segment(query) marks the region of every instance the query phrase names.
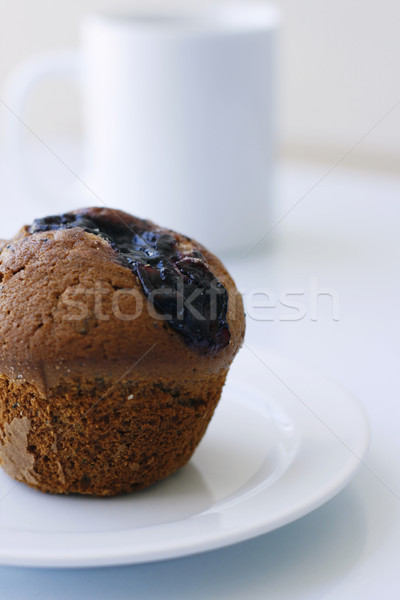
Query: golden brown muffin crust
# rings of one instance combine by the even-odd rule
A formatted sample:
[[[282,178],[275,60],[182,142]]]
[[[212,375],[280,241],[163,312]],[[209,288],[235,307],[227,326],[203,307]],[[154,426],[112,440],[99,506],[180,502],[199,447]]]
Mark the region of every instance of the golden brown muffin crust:
[[[173,235],[180,245],[193,246],[201,251],[214,275],[226,288],[229,294],[228,321],[231,337],[229,345],[217,353],[202,355],[186,343],[147,302],[137,276],[120,262],[117,254],[107,241],[80,228],[64,229],[30,234],[24,227],[0,252],[0,371],[15,379],[22,378],[36,384],[42,393],[70,374],[122,377],[133,370],[138,378],[179,377],[191,372],[200,377],[218,372],[230,363],[242,342],[244,331],[244,317],[242,300],[231,277],[218,259],[199,244],[169,230],[157,228]],[[112,211],[113,218],[134,224],[135,218],[120,211]],[[90,213],[103,214],[108,209],[86,209]],[[128,316],[137,314],[140,302],[144,305],[139,317],[132,319]]]
[[[36,393],[36,386],[23,382],[9,380],[0,374],[0,419],[4,426],[0,428],[0,460],[5,471],[13,477],[43,491],[55,493],[77,493],[104,496],[139,490],[169,475],[187,463],[205,432],[219,399],[226,375],[225,371],[204,379],[177,382],[166,381],[148,382],[136,381],[118,382],[87,380],[62,382],[44,399]]]
[[[138,276],[122,262],[117,251],[102,237],[78,227],[32,233],[25,226],[0,251],[0,462],[9,475],[43,491],[55,493],[79,493],[106,496],[141,489],[171,474],[187,462],[204,434],[220,397],[229,366],[242,342],[244,333],[244,317],[242,300],[231,277],[218,259],[199,244],[183,236],[162,228],[156,230],[172,235],[185,256],[195,248],[202,254],[214,276],[225,286],[229,297],[227,319],[230,332],[230,344],[218,351],[202,353],[190,346],[148,302]],[[122,221],[134,227],[138,220],[125,213],[103,209],[86,209],[83,213]]]

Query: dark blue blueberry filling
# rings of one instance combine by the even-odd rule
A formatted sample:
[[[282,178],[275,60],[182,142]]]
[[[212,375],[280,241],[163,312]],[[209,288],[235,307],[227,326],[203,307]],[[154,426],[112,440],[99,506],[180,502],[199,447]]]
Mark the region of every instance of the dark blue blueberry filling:
[[[145,220],[135,219],[127,224],[114,213],[110,212],[107,217],[104,210],[98,213],[89,209],[76,214],[69,213],[37,219],[29,228],[30,233],[41,232],[79,227],[85,231],[99,236],[106,240],[118,254],[121,263],[130,268],[138,277],[145,295],[172,328],[181,334],[187,344],[202,353],[212,353],[217,352],[229,344],[230,334],[227,319],[228,297],[226,289],[216,278],[209,269],[202,254],[195,249],[188,255],[179,252],[175,238],[169,234],[158,230]]]

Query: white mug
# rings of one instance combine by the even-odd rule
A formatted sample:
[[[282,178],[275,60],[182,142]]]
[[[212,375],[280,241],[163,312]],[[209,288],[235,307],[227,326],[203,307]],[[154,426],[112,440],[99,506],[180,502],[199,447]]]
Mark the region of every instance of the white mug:
[[[278,16],[274,8],[264,4],[245,2],[241,4],[228,4],[181,14],[155,15],[90,15],[82,23],[82,49],[78,54],[43,57],[21,71],[10,102],[16,112],[25,106],[30,89],[42,78],[51,74],[78,74],[83,97],[85,171],[79,177],[84,184],[69,192],[69,205],[105,205],[119,208],[196,238],[211,249],[217,251],[250,246],[268,229],[271,204],[275,143],[275,47]]]

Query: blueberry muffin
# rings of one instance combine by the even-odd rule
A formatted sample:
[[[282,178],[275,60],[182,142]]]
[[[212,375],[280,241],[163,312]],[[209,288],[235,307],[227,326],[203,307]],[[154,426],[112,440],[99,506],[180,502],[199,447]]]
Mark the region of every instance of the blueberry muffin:
[[[229,367],[243,340],[245,324],[242,300],[231,277],[218,259],[198,243],[182,235],[120,211],[100,208],[88,208],[61,215],[38,219],[0,247],[0,463],[10,476],[42,491],[54,493],[74,493],[108,496],[142,489],[169,475],[187,463],[205,432],[219,400]]]

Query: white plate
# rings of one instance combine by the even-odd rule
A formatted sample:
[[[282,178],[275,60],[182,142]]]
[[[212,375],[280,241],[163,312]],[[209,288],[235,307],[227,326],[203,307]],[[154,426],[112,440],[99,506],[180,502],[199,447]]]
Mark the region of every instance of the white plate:
[[[147,490],[134,494],[111,499],[54,496],[43,494],[13,481],[0,470],[0,548],[0,563],[20,566],[61,567],[109,565],[144,562],[187,555],[228,545],[272,530],[296,519],[315,509],[339,492],[353,476],[365,453],[369,438],[367,421],[361,408],[348,393],[319,375],[257,349],[255,354],[245,347],[234,363],[221,401],[207,433],[190,463],[178,473]]]

